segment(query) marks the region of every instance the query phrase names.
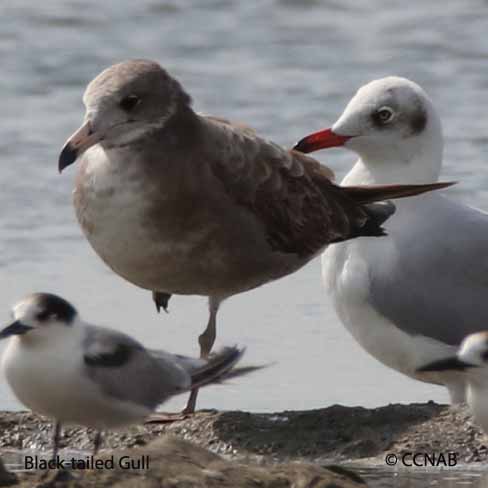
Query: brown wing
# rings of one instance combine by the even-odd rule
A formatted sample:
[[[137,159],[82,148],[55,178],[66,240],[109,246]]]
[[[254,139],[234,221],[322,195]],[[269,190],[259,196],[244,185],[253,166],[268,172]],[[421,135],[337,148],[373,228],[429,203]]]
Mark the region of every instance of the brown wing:
[[[221,117],[217,116],[198,114],[205,117],[209,121],[215,122],[219,124],[223,124],[227,125],[232,128],[239,130],[252,137],[257,135],[256,130],[244,123],[233,121],[233,122],[228,119]]]
[[[331,170],[314,159],[294,150],[288,151],[273,143],[260,138],[249,128],[235,125],[224,119],[209,117],[203,119],[207,124],[206,156],[214,173],[234,200],[249,209],[263,225],[267,234],[267,239],[273,249],[280,252],[293,253],[306,257],[315,254],[328,244],[362,236],[381,236],[385,234],[381,225],[395,210],[394,205],[385,206],[372,203],[392,198],[401,198],[447,187],[453,183],[437,183],[422,185],[383,185],[351,187],[340,187],[331,181],[334,175]]]
[[[238,203],[246,207],[262,222],[267,233],[267,240],[275,251],[298,254],[304,256],[316,253],[328,243],[346,239],[357,232],[357,228],[363,227],[368,219],[368,214],[338,187],[332,183],[333,172],[313,159],[299,152],[286,150],[271,142],[261,139],[247,129],[244,130],[225,121],[214,118],[207,118],[210,128],[209,150],[214,156],[207,159],[211,162],[214,174],[220,179],[227,190]]]

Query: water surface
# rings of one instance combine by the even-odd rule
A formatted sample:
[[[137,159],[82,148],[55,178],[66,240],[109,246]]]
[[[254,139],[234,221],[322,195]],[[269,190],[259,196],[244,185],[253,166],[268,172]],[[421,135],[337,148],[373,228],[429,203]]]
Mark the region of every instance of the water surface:
[[[1,114],[0,144],[0,321],[7,321],[9,306],[26,293],[43,290],[58,293],[73,301],[86,319],[131,333],[145,343],[184,353],[198,353],[196,338],[208,318],[204,299],[192,297],[173,298],[169,314],[157,315],[149,295],[117,277],[104,266],[81,235],[71,204],[74,168],[57,175],[57,156],[66,138],[80,125],[83,113],[81,97],[85,84],[108,65],[131,57],[155,58],[180,80],[193,97],[195,109],[247,122],[267,137],[289,147],[304,134],[332,124],[356,89],[366,81],[391,74],[406,76],[420,83],[432,96],[443,118],[446,138],[445,178],[462,181],[450,194],[457,200],[488,209],[487,133],[488,41],[486,34],[487,2],[480,0],[436,4],[419,0],[403,1],[269,0],[242,2],[183,0],[150,0],[109,2],[52,0],[36,6],[26,0],[0,3]],[[276,363],[273,367],[229,386],[209,388],[201,394],[199,406],[260,411],[315,408],[335,404],[374,406],[390,403],[448,399],[442,388],[415,382],[383,367],[359,348],[338,321],[320,285],[320,263],[316,260],[291,277],[229,300],[220,310],[218,343],[236,343],[248,345],[247,361]],[[335,150],[318,155],[342,177],[355,160],[351,153]],[[20,408],[4,382],[0,380],[0,409]],[[181,397],[166,406],[177,409],[185,400]]]

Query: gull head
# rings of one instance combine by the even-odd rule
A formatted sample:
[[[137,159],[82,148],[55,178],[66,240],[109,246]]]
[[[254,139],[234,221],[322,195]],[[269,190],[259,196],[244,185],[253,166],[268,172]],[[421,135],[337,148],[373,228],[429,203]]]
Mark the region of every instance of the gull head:
[[[443,371],[461,371],[472,372],[477,371],[481,368],[488,366],[488,332],[483,331],[468,335],[462,342],[456,355],[435,361],[419,368],[418,372]]]
[[[488,332],[483,331],[477,333],[471,334],[464,339],[457,355],[460,360],[475,367],[479,367],[488,366]]]
[[[430,99],[420,86],[405,78],[392,76],[373,81],[361,87],[348,104],[342,114],[330,129],[323,130],[307,136],[297,143],[295,149],[305,152],[310,152],[329,147],[343,146],[357,153],[365,165],[374,172],[378,170],[405,177],[409,172],[413,177],[409,180],[425,180],[432,181],[438,178],[442,162],[443,140],[440,119]]]
[[[8,325],[0,331],[0,339],[16,336],[24,340],[30,341],[50,336],[73,325],[77,317],[77,311],[69,302],[55,295],[46,293],[35,293],[26,297],[15,305],[12,310],[13,322]]]
[[[83,97],[86,112],[83,125],[68,139],[60,154],[58,166],[60,172],[66,167],[73,163],[88,149],[96,144],[101,144],[107,149],[124,146],[137,142],[155,131],[163,128],[173,116],[181,110],[190,106],[191,100],[178,82],[173,78],[156,62],[145,60],[129,60],[112,66],[100,73],[87,87]]]

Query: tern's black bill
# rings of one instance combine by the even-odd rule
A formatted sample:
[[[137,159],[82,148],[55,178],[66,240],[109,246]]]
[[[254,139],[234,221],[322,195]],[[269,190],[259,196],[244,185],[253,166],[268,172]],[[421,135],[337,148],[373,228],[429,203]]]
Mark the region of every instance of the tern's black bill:
[[[61,174],[62,170],[75,162],[78,156],[78,150],[69,143],[67,143],[60,153],[58,164],[58,169]]]
[[[465,362],[456,357],[449,357],[451,358],[442,359],[428,364],[418,369],[417,368],[417,372],[424,372],[447,371],[463,371],[469,368],[476,367],[476,365]]]
[[[32,329],[32,327],[24,324],[20,321],[17,320],[3,329],[0,333],[0,340],[14,335],[22,335]]]

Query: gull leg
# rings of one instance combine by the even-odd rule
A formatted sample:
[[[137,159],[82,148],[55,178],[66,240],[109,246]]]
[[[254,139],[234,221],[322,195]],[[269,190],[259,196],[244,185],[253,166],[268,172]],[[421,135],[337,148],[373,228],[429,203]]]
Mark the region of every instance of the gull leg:
[[[219,307],[222,301],[222,298],[210,297],[209,300],[209,320],[205,331],[199,336],[200,352],[200,358],[207,358],[214,344],[216,336],[216,318]],[[198,389],[192,389],[186,406],[180,414],[155,413],[149,416],[145,423],[159,423],[172,422],[185,419],[187,415],[194,413],[195,409],[198,392]]]
[[[94,443],[93,456],[97,455],[97,454],[102,443],[102,431],[98,430],[100,431],[97,431],[94,441]]]
[[[199,337],[200,353],[200,357],[204,359],[208,358],[215,341],[216,337],[216,320],[217,314],[221,301],[214,297],[209,297],[209,310],[210,314],[209,319],[207,326],[205,330]]]
[[[59,421],[55,421],[53,435],[53,459],[56,459],[59,449],[59,443],[61,431],[61,424]]]
[[[209,308],[210,314],[208,323],[206,329],[199,337],[200,353],[200,357],[206,359],[209,355],[216,339],[216,317],[221,301],[221,299],[214,297],[209,297]],[[190,396],[186,406],[182,413],[187,414],[194,413],[198,394],[198,388],[191,390]]]

